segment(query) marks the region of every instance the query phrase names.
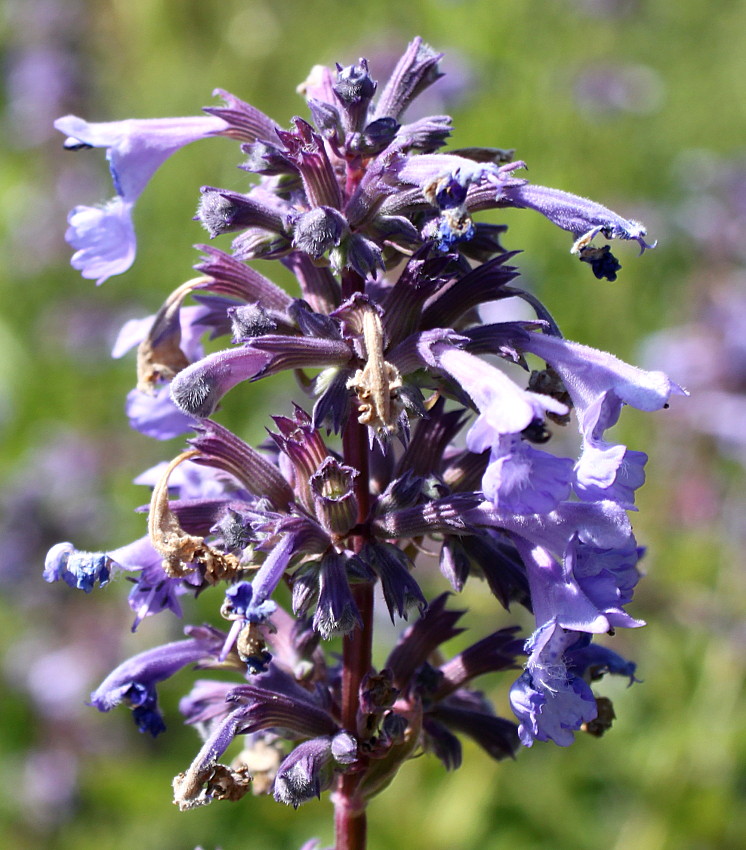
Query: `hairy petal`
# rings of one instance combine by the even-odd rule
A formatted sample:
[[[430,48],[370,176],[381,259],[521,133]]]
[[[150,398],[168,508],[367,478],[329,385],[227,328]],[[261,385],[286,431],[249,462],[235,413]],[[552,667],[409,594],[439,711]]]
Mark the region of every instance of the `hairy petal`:
[[[263,352],[247,346],[237,349],[217,352],[206,357],[183,370],[175,377],[171,385],[171,397],[178,408],[188,415],[203,418],[210,416],[214,411],[223,395],[240,382],[258,377],[266,367],[270,358]]]
[[[597,233],[601,233],[610,239],[615,238],[637,241],[642,250],[653,247],[645,242],[646,230],[639,222],[623,218],[609,209],[588,199],[556,189],[526,183],[506,189],[506,197],[514,206],[535,209],[559,227],[570,232],[576,238],[576,245],[583,241],[588,242]]]

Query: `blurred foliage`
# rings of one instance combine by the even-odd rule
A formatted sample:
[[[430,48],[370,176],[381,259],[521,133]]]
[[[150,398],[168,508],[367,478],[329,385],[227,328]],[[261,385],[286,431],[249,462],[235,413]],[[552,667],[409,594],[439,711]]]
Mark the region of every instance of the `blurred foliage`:
[[[147,622],[130,637],[121,582],[90,599],[40,580],[42,553],[56,540],[73,538],[80,547],[117,547],[142,532],[142,516],[131,511],[146,498],[130,479],[175,449],[128,432],[121,407],[133,380],[133,358],[110,362],[107,353],[123,319],[156,311],[166,293],[188,277],[204,234],[191,219],[199,184],[243,187],[246,175],[235,170],[236,146],[224,140],[187,147],[162,167],[137,206],[139,255],[133,270],[96,290],[69,268],[63,236],[66,209],[109,197],[109,180],[102,153],[66,154],[49,126],[56,115],[75,112],[95,121],[196,113],[218,85],[253,103],[283,124],[305,109],[295,90],[313,64],[369,58],[376,77],[416,33],[447,54],[442,67],[458,81],[437,109],[455,115],[454,145],[515,147],[534,181],[592,197],[628,216],[643,219],[660,246],[639,261],[627,244],[618,250],[624,269],[617,284],[600,283],[568,253],[570,239],[539,216],[509,210],[507,247],[522,247],[521,270],[550,308],[567,336],[634,360],[641,338],[658,328],[692,318],[690,306],[709,273],[675,214],[696,175],[688,164],[692,151],[725,158],[743,153],[746,124],[746,4],[738,0],[709,4],[688,0],[409,0],[313,0],[5,0],[0,26],[5,83],[2,109],[0,378],[4,530],[0,624],[6,682],[2,696],[0,829],[5,847],[74,850],[294,849],[312,834],[331,841],[331,808],[328,800],[294,811],[263,797],[179,814],[170,802],[170,778],[188,764],[198,745],[193,730],[180,728],[176,703],[189,687],[183,676],[162,688],[170,732],[153,743],[137,734],[125,710],[103,717],[81,705],[91,687],[119,658],[177,634],[176,624]],[[636,521],[649,572],[630,611],[651,623],[645,630],[618,636],[614,646],[639,661],[640,684],[604,683],[619,719],[603,740],[580,735],[570,751],[543,744],[521,753],[516,764],[495,764],[467,745],[464,768],[447,777],[433,759],[414,760],[370,810],[370,849],[489,850],[736,850],[746,843],[745,587],[742,513],[732,507],[745,486],[741,464],[723,460],[713,444],[677,430],[666,412],[647,418],[628,410],[620,427],[629,444],[652,455]],[[290,383],[251,386],[249,417],[243,407],[247,393],[233,393],[224,419],[252,440],[261,439],[267,422],[257,407],[286,411]],[[715,501],[709,510],[683,510],[695,468]],[[476,584],[465,594],[488,632],[495,607]],[[45,687],[63,663],[71,664],[67,702]],[[485,682],[504,698],[508,680]],[[44,752],[60,753],[59,760],[33,760]]]

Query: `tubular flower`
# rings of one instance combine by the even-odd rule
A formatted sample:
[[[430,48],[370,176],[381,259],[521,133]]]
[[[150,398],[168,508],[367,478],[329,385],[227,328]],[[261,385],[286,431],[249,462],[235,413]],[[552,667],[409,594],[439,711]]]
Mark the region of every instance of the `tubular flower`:
[[[614,279],[620,264],[596,237],[647,243],[644,226],[580,196],[531,184],[520,175],[524,163],[502,148],[446,149],[452,121],[441,114],[405,122],[411,101],[440,78],[440,54],[415,38],[386,82],[378,83],[366,58],[346,67],[316,68],[302,87],[310,113],[284,128],[230,94],[200,118],[90,124],[70,116],[57,122],[72,147],[106,147],[117,195],[104,209],[78,208],[71,214],[69,238],[77,250],[72,264],[100,282],[130,266],[134,253],[131,207],[159,165],[182,145],[217,134],[241,143],[241,170],[253,176],[248,188],[195,187],[198,220],[220,247],[201,245],[195,276],[171,292],[155,315],[126,324],[116,344],[115,357],[137,346],[137,385],[126,401],[131,426],[160,440],[191,434],[183,451],[135,479],[151,489],[146,537],[116,549],[89,553],[62,542],[49,551],[43,577],[88,592],[118,572],[128,573],[135,624],[164,611],[180,618],[196,594],[212,600],[225,628],[187,626],[187,639],[140,652],[111,673],[90,697],[101,711],[128,704],[141,731],[163,731],[155,685],[193,663],[216,676],[198,681],[179,709],[202,739],[197,754],[174,781],[174,801],[183,809],[260,792],[295,808],[332,788],[340,846],[360,846],[366,802],[387,786],[405,761],[430,751],[450,770],[460,766],[464,735],[497,760],[539,740],[567,746],[580,729],[601,735],[614,713],[592,688],[607,672],[635,680],[635,667],[596,638],[643,624],[630,613],[641,554],[627,514],[645,477],[646,453],[619,443],[609,433],[627,405],[653,413],[684,392],[662,372],[637,369],[610,354],[564,339],[550,311],[520,283],[519,251],[502,248],[506,227],[478,221],[481,211],[513,207],[538,212],[575,239],[573,250],[601,278]],[[446,592],[429,599],[427,573],[436,564],[454,593],[476,578],[505,611],[518,604],[532,612],[536,627],[526,640],[507,624],[454,654],[447,643],[465,629]],[[283,372],[295,374],[298,398],[273,411],[267,440],[256,448],[221,423],[221,405]],[[394,628],[409,620],[379,670],[371,658],[377,586]],[[501,717],[473,680],[487,672],[513,679],[509,701],[518,722]],[[521,298],[536,314],[531,320],[482,324],[479,307],[506,298]],[[245,261],[277,258],[298,283],[293,296]],[[220,762],[237,739],[244,747],[231,761]],[[580,438],[554,439],[574,426]]]
[[[55,120],[55,128],[66,135],[65,148],[71,150],[99,147],[105,148],[116,196],[102,207],[77,206],[71,211],[66,239],[76,250],[71,263],[85,278],[96,279],[98,284],[127,270],[135,259],[136,241],[131,217],[134,204],[155,172],[172,154],[189,143],[214,135],[235,135],[236,123],[226,111],[217,109],[216,114],[183,118],[128,120],[92,124],[72,114]],[[226,115],[226,119],[219,116],[220,111]]]

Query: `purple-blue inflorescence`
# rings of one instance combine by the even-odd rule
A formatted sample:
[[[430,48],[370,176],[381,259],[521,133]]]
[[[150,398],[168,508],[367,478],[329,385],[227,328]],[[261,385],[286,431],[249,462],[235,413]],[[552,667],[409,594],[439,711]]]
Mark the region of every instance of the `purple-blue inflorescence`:
[[[133,627],[166,609],[181,617],[183,600],[220,585],[215,597],[225,628],[187,626],[184,640],[146,650],[118,667],[90,697],[102,712],[122,703],[132,708],[138,728],[156,735],[164,729],[155,685],[189,664],[218,675],[198,682],[180,708],[204,743],[190,767],[174,780],[175,802],[183,809],[256,791],[295,807],[333,788],[339,847],[364,847],[361,820],[367,801],[386,786],[404,761],[429,750],[450,770],[461,764],[463,735],[499,760],[538,740],[567,746],[580,728],[600,735],[613,712],[592,687],[606,672],[634,679],[635,666],[593,638],[643,624],[625,611],[638,579],[639,549],[627,517],[648,456],[608,438],[625,405],[655,412],[682,390],[661,372],[639,370],[607,353],[564,339],[547,309],[521,286],[518,269],[498,240],[506,228],[477,221],[482,209],[511,207],[534,210],[572,235],[572,251],[600,277],[614,279],[620,266],[601,237],[647,244],[643,226],[583,197],[529,183],[503,149],[445,151],[451,118],[436,115],[406,124],[404,114],[415,97],[440,78],[440,54],[415,38],[384,85],[378,86],[365,59],[348,67],[316,68],[304,86],[311,120],[295,117],[288,130],[231,94],[201,117],[92,124],[70,115],[56,123],[70,149],[106,147],[116,194],[103,208],[78,207],[70,214],[68,240],[76,250],[72,264],[98,283],[129,268],[136,254],[131,207],[163,161],[185,144],[217,135],[239,142],[243,169],[258,176],[247,192],[202,186],[196,219],[224,248],[202,245],[196,276],[169,295],[156,315],[123,328],[114,356],[137,346],[138,381],[126,404],[131,426],[158,439],[191,434],[184,452],[138,479],[152,488],[146,537],[118,549],[87,554],[64,542],[50,550],[43,577],[89,591],[123,570],[132,582]],[[455,593],[476,575],[504,609],[521,604],[536,620],[527,641],[505,626],[450,658],[442,645],[462,631],[461,617],[438,586],[436,564]],[[230,391],[251,395],[251,383],[291,369],[300,376],[302,400],[275,412],[266,444],[255,449],[218,422],[221,399]],[[370,663],[375,586],[393,622],[412,620],[379,670]],[[516,722],[498,716],[473,678],[506,670]],[[511,297],[534,306],[535,320],[482,324],[480,305]],[[276,258],[297,277],[301,295],[294,299],[246,261]],[[201,336],[226,337],[226,348],[204,355]],[[226,764],[220,759],[239,735],[245,749]],[[325,652],[325,640],[341,635],[343,654]],[[560,440],[556,434],[577,429],[578,440]]]

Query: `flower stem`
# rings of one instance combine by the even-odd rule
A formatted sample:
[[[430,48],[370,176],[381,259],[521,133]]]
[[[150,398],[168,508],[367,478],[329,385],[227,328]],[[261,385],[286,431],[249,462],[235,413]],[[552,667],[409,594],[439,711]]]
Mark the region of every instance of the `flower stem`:
[[[341,716],[343,727],[356,735],[360,683],[371,667],[373,618],[373,584],[353,584],[352,592],[362,620],[362,627],[355,629],[343,639],[342,699]],[[364,529],[369,516],[371,503],[369,476],[369,453],[367,427],[351,418],[346,425],[343,435],[344,462],[360,472],[355,482],[355,487],[358,504],[358,527]],[[352,536],[350,543],[352,549],[358,553],[366,542],[366,533],[363,531]]]
[[[343,640],[342,696],[341,715],[342,727],[357,735],[357,720],[360,704],[360,684],[371,667],[373,624],[373,584],[356,584],[351,589],[362,620],[362,627],[354,630]],[[352,773],[340,776],[334,797],[335,813],[335,850],[366,850],[366,821],[365,804],[356,798],[356,790],[361,775]],[[343,447],[344,461],[359,471],[355,484],[358,507],[358,525],[364,529],[369,516],[371,504],[369,477],[369,448],[367,428],[351,416],[343,432]],[[360,551],[365,543],[365,532],[353,536],[349,544],[356,551]],[[362,281],[346,280],[348,289],[360,289]]]
[[[357,811],[353,808],[345,805],[345,801],[341,799],[343,792],[340,788],[335,796],[335,834],[336,838],[334,850],[365,850],[366,846],[367,822],[365,811]],[[344,785],[344,780],[350,777],[343,777],[340,785]]]
[[[364,675],[369,671],[371,665],[373,602],[373,584],[366,584],[353,587],[353,594],[363,621],[363,626],[344,638],[342,682],[342,727],[356,734],[360,695],[360,684]],[[365,803],[356,798],[356,790],[361,775],[352,773],[340,776],[334,797],[335,813],[335,850],[366,850],[366,822]]]

